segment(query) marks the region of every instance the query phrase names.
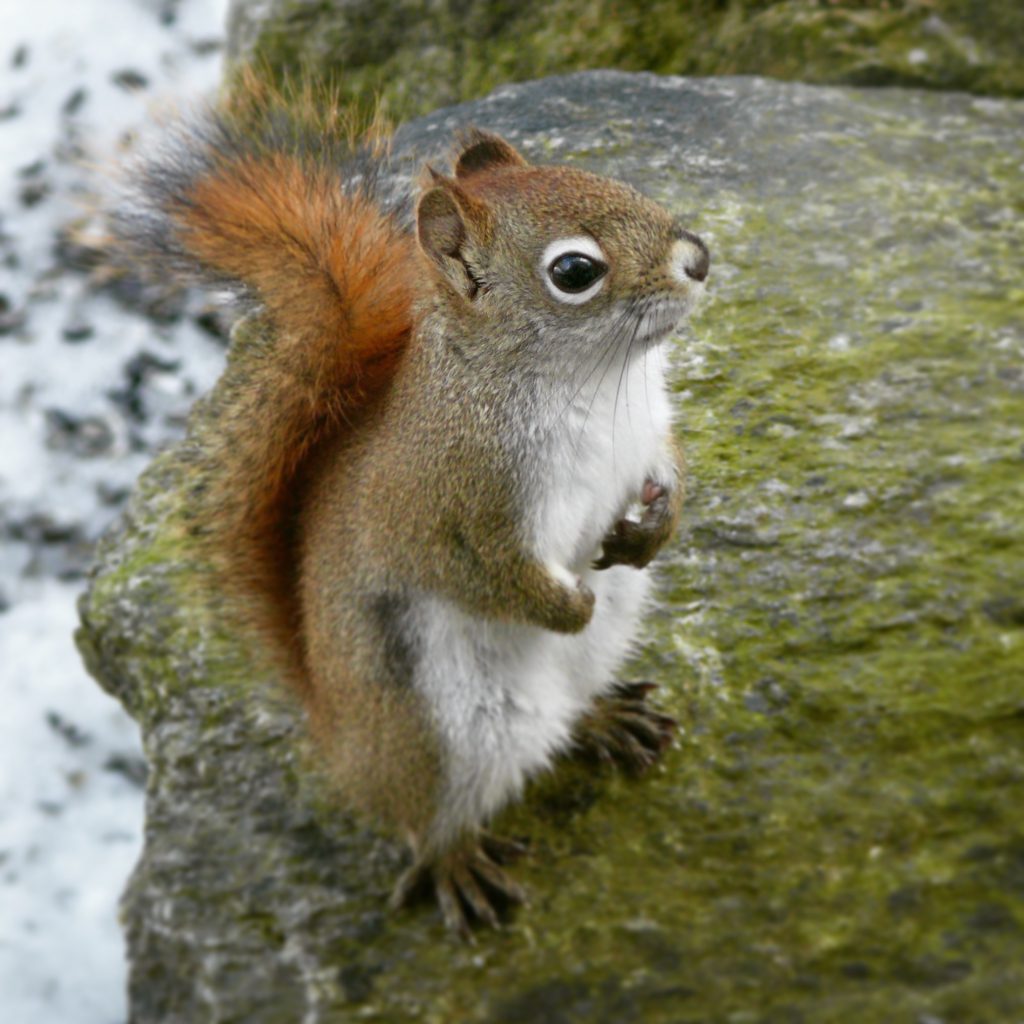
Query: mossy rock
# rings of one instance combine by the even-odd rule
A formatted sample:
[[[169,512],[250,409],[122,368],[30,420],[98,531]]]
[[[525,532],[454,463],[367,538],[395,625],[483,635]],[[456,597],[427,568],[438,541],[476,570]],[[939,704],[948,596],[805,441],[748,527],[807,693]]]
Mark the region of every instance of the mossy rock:
[[[383,908],[402,853],[327,805],[307,772],[298,712],[226,633],[181,526],[190,480],[190,445],[165,454],[142,479],[126,519],[105,542],[82,611],[81,645],[91,669],[141,722],[150,766],[145,851],[125,897],[133,1022],[414,1020],[444,1022],[1007,1022],[1024,1017],[1024,326],[1021,276],[1024,102],[907,91],[820,88],[749,79],[692,80],[598,72],[506,87],[488,98],[405,125],[395,144],[399,159],[438,158],[456,127],[472,122],[508,135],[535,160],[567,162],[630,180],[681,215],[713,248],[712,299],[674,346],[679,432],[691,469],[683,532],[659,564],[660,597],[631,677],[655,680],[684,730],[654,776],[637,782],[566,768],[542,780],[499,828],[529,838],[530,851],[516,875],[530,887],[532,904],[470,949],[450,941],[431,907],[388,917]]]
[[[368,103],[379,97],[393,116],[401,118],[479,96],[504,83],[583,69],[605,68],[689,75],[756,74],[809,82],[912,86],[1012,96],[1024,96],[1024,6],[1002,0],[895,0],[884,3],[844,0],[732,0],[728,3],[693,0],[442,0],[430,4],[392,0],[233,0],[229,22],[229,55],[235,67],[254,59],[278,77],[295,76],[301,67],[318,80],[333,79],[346,96]]]

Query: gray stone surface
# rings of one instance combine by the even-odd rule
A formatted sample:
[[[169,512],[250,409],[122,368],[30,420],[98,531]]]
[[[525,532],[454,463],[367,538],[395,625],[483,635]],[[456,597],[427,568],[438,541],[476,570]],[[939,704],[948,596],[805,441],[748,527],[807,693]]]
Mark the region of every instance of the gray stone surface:
[[[657,775],[636,784],[569,766],[543,781],[500,826],[531,841],[517,876],[530,886],[532,905],[470,950],[450,943],[430,907],[389,918],[383,905],[402,853],[328,806],[309,774],[296,712],[232,637],[196,585],[201,573],[180,525],[189,474],[186,445],[159,458],[140,484],[127,517],[105,542],[82,611],[81,647],[92,672],[141,722],[150,764],[146,850],[125,894],[133,1021],[644,1021],[1013,1021],[1024,1012],[1024,838],[1019,811],[1024,775],[1024,302],[1020,274],[1024,104],[951,95],[814,88],[747,79],[692,80],[594,72],[512,87],[401,128],[398,155],[437,158],[456,127],[471,122],[509,135],[535,160],[567,161],[630,180],[686,217],[713,247],[712,300],[674,347],[679,432],[690,459],[690,495],[680,538],[662,561],[660,599],[633,676],[656,680],[685,730]]]

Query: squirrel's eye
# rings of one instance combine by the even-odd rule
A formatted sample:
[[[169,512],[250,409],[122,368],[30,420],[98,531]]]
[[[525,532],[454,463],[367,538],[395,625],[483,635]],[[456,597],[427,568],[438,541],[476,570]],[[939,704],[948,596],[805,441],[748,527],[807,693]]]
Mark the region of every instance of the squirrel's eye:
[[[548,271],[551,280],[558,289],[566,293],[575,294],[586,290],[606,273],[607,265],[589,256],[579,253],[568,253],[561,256],[552,263]]]
[[[574,305],[583,305],[595,297],[604,287],[609,266],[604,252],[592,236],[580,235],[557,238],[546,246],[538,266],[538,271],[550,295],[559,302]]]

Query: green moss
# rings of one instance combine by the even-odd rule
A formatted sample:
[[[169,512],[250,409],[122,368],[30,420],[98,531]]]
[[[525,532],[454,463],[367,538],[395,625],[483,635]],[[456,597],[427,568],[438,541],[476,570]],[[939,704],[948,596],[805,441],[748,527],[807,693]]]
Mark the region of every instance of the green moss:
[[[902,0],[896,3],[742,0],[712,4],[698,0],[529,0],[519,3],[450,2],[425,6],[404,2],[308,3],[279,0],[272,16],[259,26],[250,56],[270,68],[275,76],[294,76],[302,67],[319,80],[334,78],[345,95],[366,103],[378,96],[398,119],[484,94],[501,84],[587,68],[613,68],[685,75],[760,74],[789,80],[967,90],[1000,95],[1024,95],[1024,71],[1019,57],[1024,36],[1024,12],[1020,5],[974,0]]]

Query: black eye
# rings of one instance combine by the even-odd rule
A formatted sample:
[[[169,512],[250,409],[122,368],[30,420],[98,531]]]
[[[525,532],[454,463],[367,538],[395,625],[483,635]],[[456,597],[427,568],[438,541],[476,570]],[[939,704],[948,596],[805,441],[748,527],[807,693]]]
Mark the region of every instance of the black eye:
[[[579,253],[566,253],[553,262],[549,268],[549,276],[558,289],[567,293],[578,293],[584,291],[606,273],[607,267],[603,262]]]

